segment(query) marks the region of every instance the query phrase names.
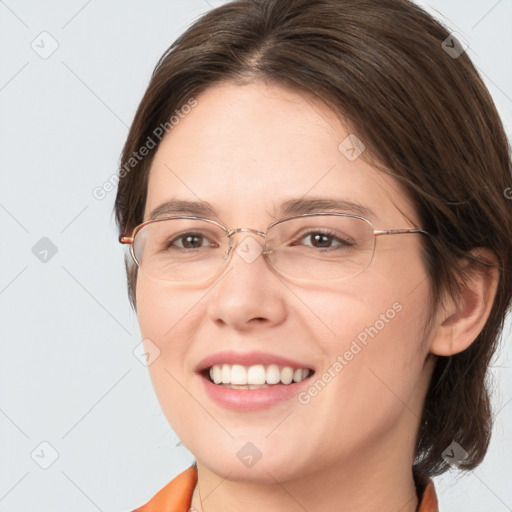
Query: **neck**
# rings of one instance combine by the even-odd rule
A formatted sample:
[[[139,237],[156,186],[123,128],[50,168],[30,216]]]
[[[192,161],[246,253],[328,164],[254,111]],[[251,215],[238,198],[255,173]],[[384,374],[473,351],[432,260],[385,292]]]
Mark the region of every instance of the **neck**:
[[[223,478],[198,461],[198,480],[192,500],[191,509],[200,512],[234,512],[242,509],[246,512],[269,512],[277,510],[284,512],[321,512],[334,509],[339,512],[415,512],[419,504],[410,462],[401,465],[392,457],[385,458],[372,456],[370,463],[371,450],[365,450],[365,454],[359,451],[357,459],[319,469],[291,480],[280,482],[279,478],[271,477],[270,482],[256,483],[252,480],[229,480],[230,472]],[[268,476],[272,472],[261,470]],[[372,468],[371,474],[367,471]]]

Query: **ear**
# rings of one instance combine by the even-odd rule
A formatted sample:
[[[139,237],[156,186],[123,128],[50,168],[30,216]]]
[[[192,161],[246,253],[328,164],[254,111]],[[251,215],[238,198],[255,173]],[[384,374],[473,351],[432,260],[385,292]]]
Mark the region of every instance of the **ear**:
[[[437,313],[434,331],[430,343],[430,352],[436,355],[445,356],[451,356],[464,350],[470,346],[482,330],[490,314],[496,293],[499,277],[496,258],[493,252],[487,249],[480,248],[471,251],[471,255],[490,266],[480,266],[476,267],[470,261],[466,261],[464,265],[468,273],[466,282],[460,281],[461,292],[459,297],[452,297],[445,293]]]

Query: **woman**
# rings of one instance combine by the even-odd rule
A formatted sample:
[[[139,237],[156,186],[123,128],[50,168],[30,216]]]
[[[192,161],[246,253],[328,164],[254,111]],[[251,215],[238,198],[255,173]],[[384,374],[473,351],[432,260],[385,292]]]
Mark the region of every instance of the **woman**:
[[[172,428],[197,460],[137,511],[321,510],[426,512],[438,510],[432,478],[452,467],[470,470],[483,460],[489,441],[492,421],[484,379],[511,299],[512,211],[505,192],[510,186],[510,151],[498,114],[462,43],[416,5],[404,0],[237,0],[207,13],[173,44],[159,62],[135,118],[123,152],[116,209],[121,241],[132,246],[127,266],[129,289],[148,353],[158,355],[148,368],[160,403]]]

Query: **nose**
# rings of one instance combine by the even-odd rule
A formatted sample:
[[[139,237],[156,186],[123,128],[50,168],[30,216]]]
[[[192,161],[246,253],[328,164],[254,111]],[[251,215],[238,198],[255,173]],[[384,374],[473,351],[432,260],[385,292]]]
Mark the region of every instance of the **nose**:
[[[287,309],[285,296],[287,289],[273,270],[264,255],[264,243],[262,239],[265,233],[247,229],[232,230],[238,233],[237,237],[233,239],[230,260],[225,270],[215,284],[209,299],[208,314],[216,324],[229,326],[238,330],[249,330],[258,326],[276,326],[283,322],[287,315]]]

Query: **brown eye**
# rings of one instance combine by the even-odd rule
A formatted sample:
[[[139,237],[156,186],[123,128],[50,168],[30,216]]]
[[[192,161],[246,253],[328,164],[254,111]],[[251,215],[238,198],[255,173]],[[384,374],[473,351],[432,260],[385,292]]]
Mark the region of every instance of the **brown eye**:
[[[204,234],[200,233],[188,232],[190,233],[184,233],[174,238],[167,244],[167,248],[175,248],[184,250],[189,249],[199,249],[203,247],[218,247],[218,244],[216,244],[207,238]]]
[[[351,247],[355,244],[354,243],[345,238],[343,238],[332,232],[311,231],[300,238],[299,240],[309,242],[307,243],[294,243],[291,245],[303,245],[309,247],[321,249],[331,249]]]

